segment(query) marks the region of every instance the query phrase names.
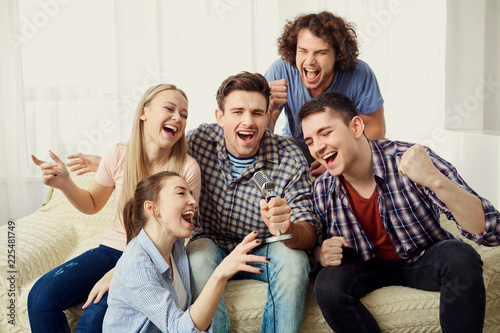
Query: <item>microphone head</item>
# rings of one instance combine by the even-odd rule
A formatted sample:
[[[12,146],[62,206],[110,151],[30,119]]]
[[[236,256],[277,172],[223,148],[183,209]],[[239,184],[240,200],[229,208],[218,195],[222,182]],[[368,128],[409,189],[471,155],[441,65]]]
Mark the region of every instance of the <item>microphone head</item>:
[[[259,189],[266,199],[266,201],[269,201],[270,199],[275,197],[274,188],[275,190],[275,184],[268,178],[267,174],[263,171],[257,171],[252,178],[255,184]]]
[[[274,190],[276,185],[272,182],[264,171],[257,171],[252,178],[252,179],[261,192],[265,198],[267,202],[276,197]],[[276,236],[270,237],[265,239],[265,243],[270,243],[274,242],[287,240],[293,238],[293,234],[287,234],[281,235],[280,231],[276,229]]]

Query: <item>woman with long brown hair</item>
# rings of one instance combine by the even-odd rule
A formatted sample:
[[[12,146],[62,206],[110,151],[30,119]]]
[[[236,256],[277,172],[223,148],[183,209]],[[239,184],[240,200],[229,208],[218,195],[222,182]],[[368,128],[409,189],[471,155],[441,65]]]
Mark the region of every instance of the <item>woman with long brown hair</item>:
[[[195,302],[193,304],[190,283],[189,265],[183,239],[191,237],[191,231],[194,226],[192,222],[197,203],[193,197],[185,180],[177,174],[166,171],[148,177],[139,182],[133,198],[128,201],[124,208],[123,218],[129,242],[116,266],[109,292],[108,306],[103,325],[103,332],[147,332],[210,331],[212,319],[227,281],[237,272],[244,271],[258,274],[262,273],[262,269],[247,264],[247,262],[270,262],[266,257],[246,254],[261,243],[256,238],[257,232],[250,233],[221,263],[215,270]]]

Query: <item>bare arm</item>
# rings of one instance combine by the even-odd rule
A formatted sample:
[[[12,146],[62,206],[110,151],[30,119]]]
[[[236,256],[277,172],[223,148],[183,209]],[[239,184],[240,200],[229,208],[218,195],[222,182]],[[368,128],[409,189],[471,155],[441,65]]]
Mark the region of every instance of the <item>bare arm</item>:
[[[285,104],[286,104],[287,100],[287,90],[288,84],[286,79],[279,80],[268,82],[271,90],[271,94],[269,104],[268,111],[270,115],[267,128],[274,132],[275,124],[281,113],[280,107]]]
[[[465,190],[450,180],[435,167],[426,151],[421,145],[416,144],[404,153],[398,168],[400,172],[406,175],[413,181],[418,184],[426,187],[433,191],[443,202],[450,210],[458,224],[464,229],[472,234],[477,235],[485,231],[486,226],[485,215],[481,200],[479,198]]]
[[[294,222],[296,223],[291,223],[289,229],[285,232],[288,234],[292,234],[293,238],[289,240],[284,241],[284,244],[291,249],[295,249],[307,251],[313,249],[316,241],[316,235],[314,227],[310,223],[304,222]]]
[[[35,164],[41,167],[43,175],[43,180],[44,184],[61,190],[68,199],[77,209],[86,214],[94,214],[98,212],[103,208],[113,191],[114,187],[107,187],[99,184],[94,179],[90,185],[88,191],[79,187],[73,182],[65,165],[51,150],[49,153],[54,162],[45,162],[38,159],[32,155],[32,158]]]
[[[366,136],[371,139],[377,140],[381,140],[385,138],[386,132],[386,127],[384,113],[384,106],[375,111],[369,114],[361,114],[360,116],[362,119],[365,126],[364,132]]]

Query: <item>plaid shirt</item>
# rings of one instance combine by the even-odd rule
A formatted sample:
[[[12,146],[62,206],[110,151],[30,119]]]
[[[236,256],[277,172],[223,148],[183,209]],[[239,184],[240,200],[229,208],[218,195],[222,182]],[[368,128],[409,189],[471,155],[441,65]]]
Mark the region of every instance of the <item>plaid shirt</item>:
[[[438,241],[455,238],[452,234],[442,228],[440,224],[440,213],[445,213],[448,219],[455,219],[450,211],[442,201],[430,190],[413,182],[409,178],[398,171],[398,166],[405,151],[413,145],[408,143],[388,141],[375,141],[369,140],[372,152],[373,171],[375,176],[377,195],[380,215],[398,256],[411,262],[416,261],[423,253],[425,248]],[[366,261],[376,256],[375,247],[362,228],[354,215],[341,179],[326,172],[316,180],[314,187],[314,201],[315,211],[323,223],[324,233],[328,238],[334,236],[344,236],[349,246],[354,248]],[[467,232],[457,224],[458,229],[467,238],[481,245],[492,246],[500,244],[500,232],[499,213],[489,201],[478,196],[465,182],[452,165],[438,156],[431,149],[426,148],[434,165],[446,176],[452,181],[467,191],[479,197],[483,205],[486,219],[486,231],[479,235],[474,235]],[[389,208],[389,217],[386,215]]]
[[[223,134],[223,130],[217,123],[213,124],[203,124],[188,134],[188,154],[197,160],[201,170],[202,178],[202,186],[199,204],[198,224],[193,231],[193,239],[207,237],[211,239],[220,247],[230,251],[239,244],[247,234],[255,230],[259,230],[259,237],[263,238],[272,236],[269,231],[260,214],[260,207],[259,203],[263,196],[252,180],[254,173],[260,170],[264,171],[275,184],[276,197],[284,197],[291,208],[291,222],[308,222],[314,226],[317,234],[321,234],[321,226],[317,217],[314,212],[312,201],[312,186],[309,176],[309,169],[306,161],[299,147],[282,137],[278,136],[267,130],[262,139],[261,145],[254,164],[242,172],[236,179],[232,177]]]

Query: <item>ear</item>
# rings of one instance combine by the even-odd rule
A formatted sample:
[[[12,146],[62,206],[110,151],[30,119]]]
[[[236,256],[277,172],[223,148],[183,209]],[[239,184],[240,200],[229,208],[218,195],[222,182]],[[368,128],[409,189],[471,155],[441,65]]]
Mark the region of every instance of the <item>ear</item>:
[[[145,201],[143,206],[145,211],[146,212],[151,216],[155,216],[155,211],[154,207],[153,202],[149,201]]]
[[[358,139],[362,137],[364,133],[364,125],[363,121],[360,116],[356,116],[351,120],[350,127],[352,132],[355,138]]]
[[[223,111],[220,109],[216,109],[215,112],[216,120],[220,127],[224,128],[224,111]]]
[[[144,106],[141,111],[140,119],[143,121],[146,121],[147,119],[147,113],[149,113],[149,107],[148,110],[146,106]]]

